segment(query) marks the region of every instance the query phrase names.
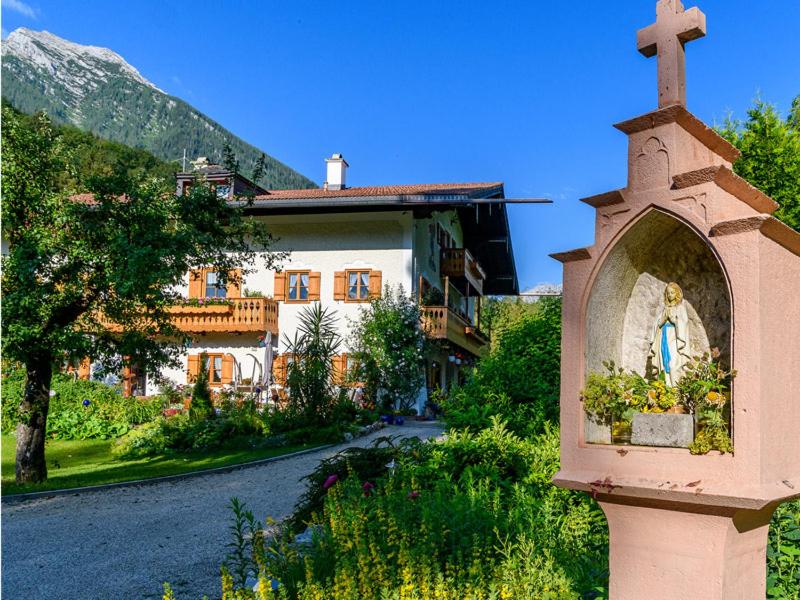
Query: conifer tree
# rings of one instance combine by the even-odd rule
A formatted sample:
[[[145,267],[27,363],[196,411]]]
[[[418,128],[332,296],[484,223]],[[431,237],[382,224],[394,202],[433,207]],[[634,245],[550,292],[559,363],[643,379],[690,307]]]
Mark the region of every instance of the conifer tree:
[[[197,377],[193,386],[191,403],[189,413],[190,419],[197,421],[205,420],[214,416],[214,411],[211,399],[211,393],[208,380],[208,366],[207,368],[208,355],[204,353],[200,355],[199,366]]]

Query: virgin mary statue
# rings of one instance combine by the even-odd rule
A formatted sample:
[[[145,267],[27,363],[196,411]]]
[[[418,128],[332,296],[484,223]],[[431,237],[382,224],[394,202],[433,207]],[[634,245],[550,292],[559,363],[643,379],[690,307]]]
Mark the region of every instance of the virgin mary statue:
[[[689,360],[688,329],[689,322],[686,307],[683,301],[683,292],[677,283],[671,282],[666,287],[664,293],[664,305],[655,323],[650,350],[653,364],[659,375],[663,372],[666,384],[673,387],[677,384],[681,377],[685,366]]]

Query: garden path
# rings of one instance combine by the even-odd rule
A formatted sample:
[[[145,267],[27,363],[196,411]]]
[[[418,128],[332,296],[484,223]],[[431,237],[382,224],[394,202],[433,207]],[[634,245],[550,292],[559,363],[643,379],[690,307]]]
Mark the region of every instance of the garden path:
[[[206,593],[211,599],[220,596],[219,568],[230,539],[228,530],[231,514],[228,508],[230,498],[236,496],[250,508],[260,521],[269,515],[277,520],[287,517],[306,486],[299,479],[312,471],[321,460],[349,446],[367,446],[374,439],[386,434],[427,438],[439,435],[443,429],[436,423],[412,422],[402,427],[392,426],[349,443],[256,467],[161,483],[38,499],[2,506],[2,595],[6,600],[27,599],[115,599],[160,598],[163,580],[171,583],[179,599],[198,600]]]

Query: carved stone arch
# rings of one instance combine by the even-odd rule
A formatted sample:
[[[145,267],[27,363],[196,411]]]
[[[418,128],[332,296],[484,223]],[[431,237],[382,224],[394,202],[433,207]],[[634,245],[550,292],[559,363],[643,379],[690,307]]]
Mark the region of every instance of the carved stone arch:
[[[585,304],[585,372],[602,372],[604,360],[612,360],[618,365],[645,375],[649,367],[647,357],[654,327],[666,284],[675,280],[683,290],[690,322],[690,354],[699,355],[715,347],[720,349],[722,365],[730,366],[732,330],[732,302],[728,277],[718,256],[702,235],[691,225],[673,213],[651,206],[618,235],[610,245],[595,269]]]

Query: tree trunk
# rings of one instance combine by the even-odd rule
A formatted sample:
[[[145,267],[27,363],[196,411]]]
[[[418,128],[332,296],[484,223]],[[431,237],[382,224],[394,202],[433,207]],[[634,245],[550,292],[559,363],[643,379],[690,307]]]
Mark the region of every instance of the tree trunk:
[[[26,363],[26,379],[23,398],[20,408],[21,420],[17,427],[16,466],[15,465],[16,484],[44,482],[47,478],[47,471],[45,459],[45,442],[47,413],[48,413],[52,372],[52,359],[48,358],[31,360]]]

